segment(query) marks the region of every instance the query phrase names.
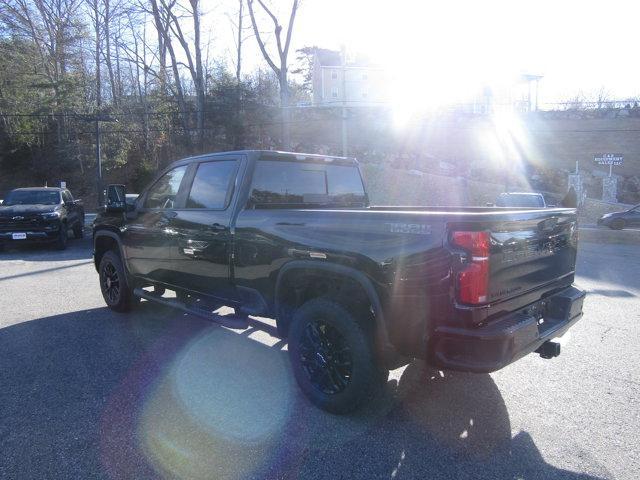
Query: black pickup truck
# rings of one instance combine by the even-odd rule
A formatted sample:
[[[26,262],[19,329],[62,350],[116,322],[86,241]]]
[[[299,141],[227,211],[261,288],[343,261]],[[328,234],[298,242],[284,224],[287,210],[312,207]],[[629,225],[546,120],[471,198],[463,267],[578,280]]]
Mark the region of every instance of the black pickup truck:
[[[53,244],[59,249],[64,250],[67,246],[68,233],[70,229],[76,238],[83,238],[85,210],[80,200],[74,199],[70,191],[65,188],[45,187],[15,188],[7,194],[0,206],[0,250],[6,245],[12,244],[17,245],[38,242]]]
[[[559,344],[550,340],[565,333],[582,315],[584,292],[573,285],[578,235],[575,210],[558,208],[370,207],[358,164],[354,159],[268,151],[240,151],[199,156],[172,163],[132,204],[126,201],[124,185],[113,185],[108,188],[107,204],[94,223],[94,257],[104,299],[113,310],[126,311],[140,298],[169,305],[233,328],[246,328],[249,315],[276,319],[278,335],[286,338],[295,376],[302,390],[316,405],[338,414],[352,410],[372,395],[387,378],[388,371],[418,357],[438,368],[491,373],[534,351],[547,359],[559,354]],[[217,316],[213,312],[222,305],[235,308],[234,316]]]

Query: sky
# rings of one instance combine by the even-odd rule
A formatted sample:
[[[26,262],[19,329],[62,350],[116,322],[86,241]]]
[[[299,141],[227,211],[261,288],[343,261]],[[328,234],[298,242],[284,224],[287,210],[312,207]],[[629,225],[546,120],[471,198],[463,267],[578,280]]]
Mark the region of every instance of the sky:
[[[551,0],[519,1],[488,0],[484,1],[356,0],[302,0],[294,32],[293,49],[312,45],[338,49],[344,43],[349,54],[363,53],[389,69],[400,79],[399,89],[425,103],[441,101],[462,101],[482,84],[502,84],[521,72],[544,75],[540,85],[540,103],[567,101],[580,93],[593,97],[603,88],[613,100],[640,96],[640,62],[638,54],[637,22],[640,2],[614,0],[600,1]],[[263,61],[252,37],[247,42],[245,62],[247,69],[260,65]],[[275,10],[288,13],[292,0],[270,0]],[[231,33],[224,34],[224,29],[217,29],[222,44],[232,41]],[[226,0],[234,8],[236,1]]]

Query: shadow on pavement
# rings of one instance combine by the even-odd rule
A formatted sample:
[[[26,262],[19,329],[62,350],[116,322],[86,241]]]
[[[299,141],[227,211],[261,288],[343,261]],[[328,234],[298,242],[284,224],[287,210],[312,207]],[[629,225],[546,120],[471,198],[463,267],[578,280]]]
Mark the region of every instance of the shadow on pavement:
[[[92,256],[92,242],[90,233],[85,232],[85,238],[79,239],[70,238],[66,250],[56,250],[51,244],[42,244],[34,243],[21,245],[21,244],[13,244],[5,246],[5,250],[0,252],[0,262],[4,260],[46,261],[61,261],[85,259],[90,259]]]
[[[0,478],[432,478],[534,478],[579,480],[597,478],[555,468],[545,462],[532,439],[525,431],[512,437],[508,412],[497,386],[489,375],[453,374],[428,370],[415,363],[406,368],[398,381],[388,381],[386,392],[359,413],[343,417],[327,414],[310,405],[297,391],[283,344],[254,326],[241,335],[186,315],[144,303],[134,313],[119,316],[104,308],[74,312],[18,324],[0,330]]]

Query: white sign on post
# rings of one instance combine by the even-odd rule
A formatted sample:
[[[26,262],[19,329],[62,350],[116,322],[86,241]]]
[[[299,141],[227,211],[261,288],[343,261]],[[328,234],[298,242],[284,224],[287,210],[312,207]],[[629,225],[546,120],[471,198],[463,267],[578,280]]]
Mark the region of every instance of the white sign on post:
[[[66,183],[65,181],[61,181],[60,184],[60,188],[65,189],[66,189]]]
[[[617,166],[623,164],[623,155],[619,153],[602,153],[594,155],[594,161],[601,165],[609,165],[609,177],[613,176],[612,175],[612,168],[615,164]]]
[[[623,154],[617,153],[599,153],[594,155],[594,161],[601,165],[623,165]]]

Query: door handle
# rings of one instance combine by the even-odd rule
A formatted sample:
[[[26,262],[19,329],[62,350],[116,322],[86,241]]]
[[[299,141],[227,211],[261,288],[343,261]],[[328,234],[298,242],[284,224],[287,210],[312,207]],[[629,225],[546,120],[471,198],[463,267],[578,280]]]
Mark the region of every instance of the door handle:
[[[217,222],[210,225],[210,229],[214,231],[224,231],[228,228],[227,227]]]

